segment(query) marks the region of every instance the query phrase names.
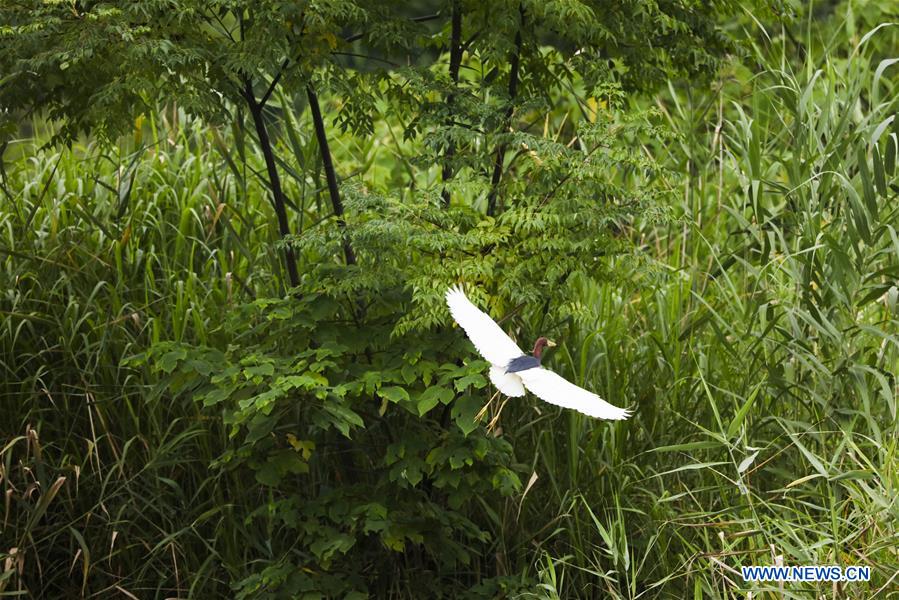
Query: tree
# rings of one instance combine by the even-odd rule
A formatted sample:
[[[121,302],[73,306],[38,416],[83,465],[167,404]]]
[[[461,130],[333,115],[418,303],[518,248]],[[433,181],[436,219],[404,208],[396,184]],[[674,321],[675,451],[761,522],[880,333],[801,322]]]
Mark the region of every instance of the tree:
[[[499,130],[508,129],[522,78],[535,88],[576,74],[593,79],[614,73],[629,87],[648,87],[671,75],[690,75],[709,70],[729,44],[714,28],[715,12],[695,9],[689,2],[590,3],[571,0],[552,2],[499,2],[486,7],[460,1],[417,3],[422,15],[407,15],[405,3],[328,2],[199,0],[120,2],[79,1],[52,4],[34,0],[7,4],[0,8],[0,104],[7,119],[30,113],[44,114],[59,124],[59,140],[71,140],[82,131],[110,138],[130,127],[135,117],[162,102],[175,102],[187,111],[214,121],[241,118],[243,109],[249,112],[266,165],[273,206],[282,238],[290,235],[289,214],[265,117],[266,106],[279,84],[293,94],[305,92],[312,113],[334,213],[342,230],[343,218],[336,173],[329,157],[326,128],[315,89],[319,75],[340,79],[350,72],[339,60],[340,51],[352,45],[371,50],[414,55],[443,48],[443,36],[423,26],[432,20],[449,21],[449,87],[459,87],[462,56],[477,57],[491,72],[479,85],[494,81],[496,92],[508,97],[502,117],[491,124]],[[576,50],[583,56],[576,73],[553,73],[540,48],[553,48],[569,54]],[[507,145],[501,141],[496,148],[487,213],[494,214]],[[450,180],[454,174],[455,142],[446,140],[443,179]],[[286,245],[285,262],[290,286],[300,282],[292,247]],[[347,265],[356,262],[351,244],[345,241],[343,251]],[[458,110],[450,88],[444,109]]]
[[[214,122],[242,118],[243,110],[249,113],[266,165],[273,206],[281,236],[290,235],[289,215],[264,111],[277,85],[286,85],[293,89],[308,89],[310,103],[318,104],[312,85],[315,71],[324,66],[342,30],[364,20],[365,11],[352,2],[334,2],[314,6],[288,1],[271,2],[191,1],[176,3],[152,0],[137,2],[8,3],[0,9],[3,86],[0,90],[0,103],[9,119],[32,113],[45,114],[60,125],[58,140],[69,141],[87,131],[110,140],[130,127],[138,114],[153,110],[158,102],[174,102],[189,112]],[[287,245],[284,258],[290,286],[300,283],[293,249]],[[316,127],[322,155],[328,157],[326,130],[318,117]],[[342,208],[332,185],[333,209],[339,220]],[[325,160],[330,183],[334,179],[329,161]],[[347,247],[347,261],[352,263],[352,251]]]
[[[391,589],[390,575],[403,570],[443,576],[410,578],[408,585],[419,597],[510,589],[491,555],[491,534],[503,529],[501,503],[521,488],[512,447],[501,437],[481,435],[473,417],[485,400],[484,363],[471,360],[465,340],[449,328],[442,291],[459,280],[521,340],[566,329],[578,307],[553,302],[583,278],[609,276],[608,256],[627,248],[620,232],[668,193],[668,175],[638,149],[641,138],[664,135],[649,115],[623,110],[626,94],[651,88],[670,77],[702,78],[733,46],[714,26],[736,3],[707,5],[686,0],[624,2],[507,0],[485,4],[464,0],[406,3],[201,0],[49,3],[28,0],[0,7],[0,103],[8,118],[41,113],[58,122],[62,142],[88,131],[111,140],[159,102],[172,102],[211,122],[249,119],[257,135],[285,253],[287,281],[299,297],[260,300],[244,306],[222,329],[220,346],[194,347],[165,343],[153,348],[147,359],[170,384],[171,393],[187,394],[221,415],[233,430],[233,445],[215,467],[253,476],[255,483],[233,491],[251,521],[264,521],[269,552],[232,567],[243,596],[366,593],[384,597]],[[274,113],[266,109],[276,92],[309,111],[312,134],[319,146],[335,226],[315,228],[293,237],[289,200],[282,189]],[[416,158],[381,182],[342,182],[328,143],[336,134],[371,136],[384,122],[401,128]],[[324,117],[329,97],[341,100],[332,120]]]

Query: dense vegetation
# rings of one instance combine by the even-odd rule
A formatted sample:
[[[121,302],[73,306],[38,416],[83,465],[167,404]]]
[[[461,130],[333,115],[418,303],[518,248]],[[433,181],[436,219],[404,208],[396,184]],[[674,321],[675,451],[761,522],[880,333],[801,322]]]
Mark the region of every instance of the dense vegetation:
[[[327,3],[259,2],[253,12],[234,2],[181,2],[184,13],[172,14],[168,3],[16,3],[0,8],[0,103],[3,125],[0,220],[0,462],[0,596],[59,597],[421,598],[730,597],[767,590],[774,597],[871,597],[896,593],[899,568],[899,424],[896,413],[899,361],[899,141],[895,9],[870,3],[748,13],[727,2],[705,10],[689,2],[502,2],[493,11],[459,0],[443,3]],[[636,414],[623,424],[594,421],[529,399],[494,406],[480,424],[473,417],[492,395],[483,363],[447,315],[441,293],[458,281],[525,346],[542,333],[561,342],[548,361],[555,370]],[[870,583],[765,585],[743,583],[741,564],[870,565]]]

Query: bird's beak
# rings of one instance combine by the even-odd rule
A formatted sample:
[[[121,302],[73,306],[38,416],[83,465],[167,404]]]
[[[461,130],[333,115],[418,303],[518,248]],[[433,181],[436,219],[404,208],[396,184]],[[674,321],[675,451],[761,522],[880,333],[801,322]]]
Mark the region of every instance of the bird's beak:
[[[555,347],[557,346],[556,342],[555,342],[551,340],[547,340],[547,346],[551,348],[551,347]]]

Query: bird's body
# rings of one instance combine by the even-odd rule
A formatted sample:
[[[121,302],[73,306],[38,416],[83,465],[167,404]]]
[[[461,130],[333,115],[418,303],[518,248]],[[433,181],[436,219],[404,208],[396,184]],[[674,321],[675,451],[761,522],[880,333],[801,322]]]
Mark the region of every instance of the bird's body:
[[[506,367],[506,373],[514,373],[538,367],[541,365],[541,360],[535,356],[523,355],[510,361]]]
[[[526,355],[510,337],[486,314],[473,305],[458,286],[447,291],[446,298],[452,316],[464,330],[480,354],[492,365],[489,372],[490,379],[499,391],[508,396],[517,397],[524,396],[526,389],[546,402],[575,410],[592,417],[616,420],[625,419],[630,416],[629,411],[614,406],[602,400],[599,396],[572,384],[557,374],[541,366],[543,347],[555,345],[544,337],[538,338],[531,355]]]

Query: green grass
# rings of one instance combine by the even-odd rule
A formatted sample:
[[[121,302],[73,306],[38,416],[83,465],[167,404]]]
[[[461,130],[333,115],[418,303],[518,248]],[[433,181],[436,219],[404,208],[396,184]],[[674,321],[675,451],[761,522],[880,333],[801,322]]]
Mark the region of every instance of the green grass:
[[[214,151],[196,149],[209,147],[210,136],[192,125],[182,131],[167,123],[170,134],[139,154],[107,154],[91,147],[61,153],[41,150],[26,140],[19,143],[23,157],[8,168],[7,189],[14,190],[1,215],[3,275],[0,396],[3,407],[2,481],[6,499],[2,552],[29,570],[41,572],[40,587],[48,597],[116,590],[138,596],[200,594],[223,585],[211,566],[219,553],[242,553],[240,527],[219,529],[229,510],[225,483],[208,477],[209,464],[219,454],[223,436],[219,424],[200,415],[194,406],[176,403],[158,392],[145,374],[122,365],[122,359],[164,338],[201,342],[232,303],[264,287],[269,216],[249,205],[236,212],[241,192]],[[6,570],[0,591],[17,592],[15,570]]]
[[[701,165],[685,182],[680,224],[643,231],[644,249],[658,264],[649,277],[641,268],[622,278],[625,285],[585,283],[579,300],[589,308],[555,365],[576,381],[588,381],[612,402],[637,406],[637,427],[595,428],[574,414],[534,431],[538,475],[550,480],[530,492],[535,520],[545,520],[545,506],[554,506],[561,518],[539,543],[545,597],[670,595],[692,592],[697,597],[728,597],[767,591],[774,597],[871,597],[896,591],[897,551],[896,489],[899,478],[896,407],[899,342],[896,302],[897,249],[896,164],[882,161],[898,142],[893,85],[862,52],[845,59],[825,57],[797,73],[781,69],[759,73],[746,88],[749,105],[733,104],[698,135],[689,115],[732,103],[723,91],[685,106],[676,94],[660,102],[684,135],[670,157],[685,167]],[[870,564],[872,584],[769,586],[744,584],[739,565],[772,564],[777,556],[786,564]]]
[[[645,143],[669,168],[686,173],[670,222],[637,224],[629,231],[638,251],[618,260],[614,282],[578,281],[562,345],[552,357],[552,367],[613,403],[636,408],[632,421],[610,425],[529,403],[505,408],[501,433],[513,444],[527,488],[520,497],[490,509],[495,551],[481,561],[534,583],[526,598],[737,597],[895,597],[899,584],[899,426],[897,420],[899,229],[895,76],[847,40],[832,48],[810,50],[804,63],[792,64],[767,47],[749,59],[768,66],[756,74],[735,66],[711,91],[693,96],[673,87],[655,103],[679,136],[675,144]],[[242,133],[208,129],[167,109],[114,152],[87,145],[68,151],[41,150],[42,133],[14,145],[0,208],[0,487],[4,494],[0,532],[0,596],[225,597],[268,551],[266,533],[249,527],[247,485],[236,476],[214,476],[211,466],[228,444],[226,427],[190,401],[171,396],[151,373],[121,362],[162,340],[219,345],[217,326],[236,303],[281,293],[275,231],[258,160],[244,150]],[[281,134],[288,190],[301,215],[298,232],[321,223],[323,178],[315,165],[315,147],[296,119]],[[370,141],[339,137],[333,149],[345,172],[370,182],[414,171],[409,144],[400,144],[385,120]],[[737,574],[741,565],[772,564],[780,556],[785,564],[859,564],[873,567],[871,584],[750,586]],[[27,588],[20,571],[39,581]]]

